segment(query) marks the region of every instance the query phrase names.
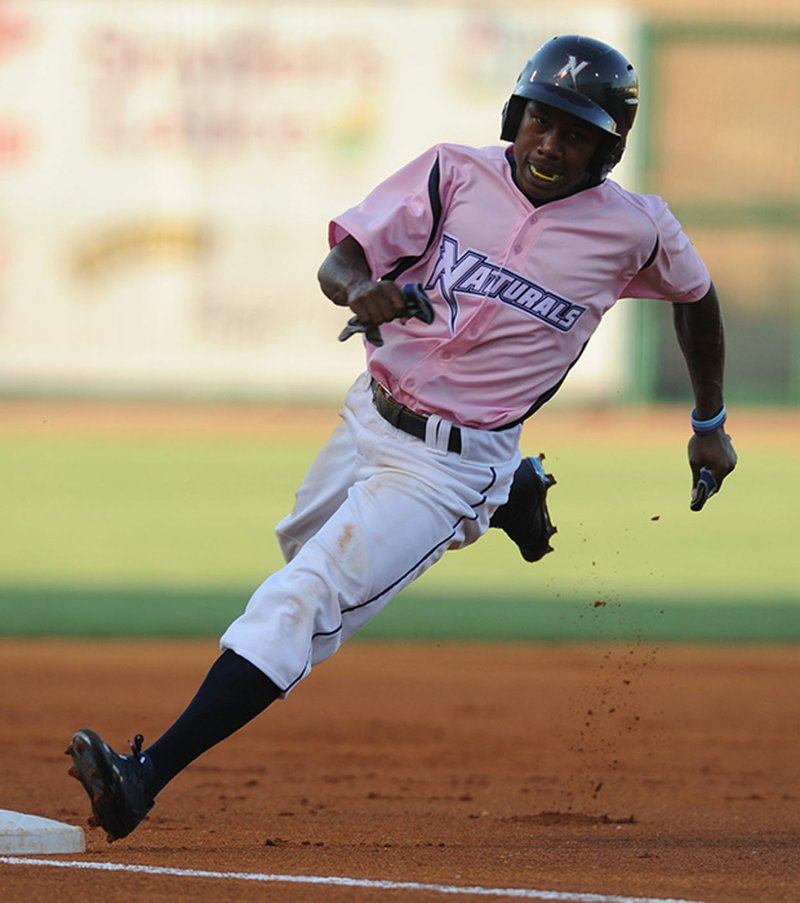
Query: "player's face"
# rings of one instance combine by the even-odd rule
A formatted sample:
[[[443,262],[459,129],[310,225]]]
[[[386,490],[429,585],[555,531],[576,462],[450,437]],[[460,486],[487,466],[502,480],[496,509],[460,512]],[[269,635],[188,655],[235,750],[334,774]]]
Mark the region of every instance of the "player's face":
[[[547,105],[532,101],[525,108],[514,145],[514,156],[516,164],[516,180],[520,189],[534,201],[554,200],[568,195],[583,187],[586,181],[588,165],[603,135],[600,129],[568,113]]]

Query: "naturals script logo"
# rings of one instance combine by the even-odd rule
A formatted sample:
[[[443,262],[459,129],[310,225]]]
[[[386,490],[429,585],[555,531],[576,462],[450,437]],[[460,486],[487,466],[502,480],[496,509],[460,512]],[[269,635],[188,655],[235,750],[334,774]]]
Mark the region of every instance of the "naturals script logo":
[[[554,294],[511,271],[490,262],[487,256],[469,249],[460,256],[457,239],[445,234],[442,239],[437,260],[425,289],[438,288],[450,307],[450,329],[454,332],[458,313],[458,304],[456,292],[497,299],[563,332],[569,332],[586,309]]]

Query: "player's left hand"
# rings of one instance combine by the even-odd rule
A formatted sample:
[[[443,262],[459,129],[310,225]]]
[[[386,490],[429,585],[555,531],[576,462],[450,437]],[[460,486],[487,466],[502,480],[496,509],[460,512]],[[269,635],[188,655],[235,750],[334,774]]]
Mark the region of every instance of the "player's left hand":
[[[711,433],[700,435],[693,435],[688,444],[688,455],[692,476],[691,509],[699,512],[709,497],[720,489],[725,479],[734,469],[737,463],[737,455],[729,435],[721,428]]]

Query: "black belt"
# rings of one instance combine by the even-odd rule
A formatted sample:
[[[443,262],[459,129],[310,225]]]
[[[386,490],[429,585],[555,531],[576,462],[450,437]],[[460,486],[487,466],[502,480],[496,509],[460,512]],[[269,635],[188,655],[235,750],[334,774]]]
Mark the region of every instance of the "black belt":
[[[425,442],[426,436],[427,417],[414,412],[394,399],[381,384],[373,379],[372,384],[373,403],[376,409],[383,418],[398,429]],[[448,446],[448,451],[459,455],[461,451],[461,434],[459,428],[454,426],[450,431]]]

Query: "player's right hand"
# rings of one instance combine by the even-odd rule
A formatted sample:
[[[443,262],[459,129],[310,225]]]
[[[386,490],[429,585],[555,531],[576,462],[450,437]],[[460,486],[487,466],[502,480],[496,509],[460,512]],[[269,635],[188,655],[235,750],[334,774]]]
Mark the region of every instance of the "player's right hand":
[[[406,319],[406,301],[401,289],[398,285],[389,281],[380,282],[364,282],[350,292],[348,299],[348,306],[361,323],[368,328],[379,326],[398,318]]]

